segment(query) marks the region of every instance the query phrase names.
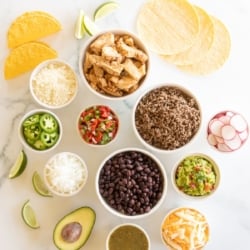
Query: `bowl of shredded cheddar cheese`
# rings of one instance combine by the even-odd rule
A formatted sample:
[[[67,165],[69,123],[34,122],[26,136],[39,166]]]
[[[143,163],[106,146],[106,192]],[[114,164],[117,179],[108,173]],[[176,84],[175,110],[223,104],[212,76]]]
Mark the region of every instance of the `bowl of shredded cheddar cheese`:
[[[163,243],[168,249],[175,250],[184,249],[182,250],[193,249],[203,249],[209,241],[210,233],[209,225],[207,220],[205,216],[201,212],[196,209],[189,207],[180,207],[170,211],[164,218],[161,225],[161,238]]]

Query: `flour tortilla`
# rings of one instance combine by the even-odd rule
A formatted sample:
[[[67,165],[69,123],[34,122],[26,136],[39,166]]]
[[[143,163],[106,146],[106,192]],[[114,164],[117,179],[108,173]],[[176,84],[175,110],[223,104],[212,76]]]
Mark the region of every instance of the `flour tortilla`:
[[[39,11],[29,11],[31,12],[26,12],[20,16],[15,19],[8,29],[7,38],[8,48],[14,48],[25,43],[39,39],[57,32],[61,30],[61,25],[58,20],[51,15],[45,12]]]
[[[163,58],[167,60],[169,62],[178,65],[188,65],[196,63],[200,61],[208,52],[212,45],[214,37],[214,27],[213,22],[210,16],[201,8],[197,6],[192,6],[194,7],[199,18],[200,28],[199,33],[193,45],[187,50],[183,52],[173,55],[164,55]]]
[[[199,32],[199,20],[195,10],[189,2],[185,0],[152,0],[145,3],[139,12],[137,20],[137,28],[139,35],[148,47],[149,49],[158,54],[165,55],[170,55],[174,54],[179,53],[186,50],[191,47],[195,40]]]
[[[231,41],[229,32],[224,24],[218,19],[212,16],[211,17],[214,24],[214,37],[212,45],[205,57],[200,61],[197,63],[189,65],[183,66],[178,66],[178,68],[184,71],[194,74],[198,74],[203,75],[211,73],[216,70],[223,66],[229,56],[231,47]]]
[[[31,70],[36,66],[43,61],[48,59],[52,59],[57,57],[57,52],[46,44],[41,42],[29,42],[15,48],[11,50],[9,55],[8,56],[5,61],[4,68],[4,75],[6,80],[11,79],[18,76],[23,73],[27,72]]]

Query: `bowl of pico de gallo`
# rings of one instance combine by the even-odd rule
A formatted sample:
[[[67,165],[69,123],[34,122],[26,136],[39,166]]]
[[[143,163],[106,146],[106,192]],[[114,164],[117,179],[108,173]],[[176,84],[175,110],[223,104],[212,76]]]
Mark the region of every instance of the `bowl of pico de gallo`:
[[[103,146],[108,145],[113,142],[116,138],[118,133],[119,127],[119,118],[116,112],[108,105],[96,104],[97,105],[92,105],[85,108],[81,110],[77,118],[77,131],[81,138],[83,142],[91,146]]]

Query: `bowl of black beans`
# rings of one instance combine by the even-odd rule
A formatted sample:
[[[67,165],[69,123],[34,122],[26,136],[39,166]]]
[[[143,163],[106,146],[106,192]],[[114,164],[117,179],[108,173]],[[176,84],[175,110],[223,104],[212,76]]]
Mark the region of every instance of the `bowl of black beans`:
[[[99,200],[105,208],[113,214],[121,218],[128,219],[134,219],[143,218],[155,212],[161,205],[165,198],[167,191],[167,176],[163,165],[154,155],[144,149],[136,148],[124,148],[115,151],[103,160],[97,172],[96,179],[96,190]]]

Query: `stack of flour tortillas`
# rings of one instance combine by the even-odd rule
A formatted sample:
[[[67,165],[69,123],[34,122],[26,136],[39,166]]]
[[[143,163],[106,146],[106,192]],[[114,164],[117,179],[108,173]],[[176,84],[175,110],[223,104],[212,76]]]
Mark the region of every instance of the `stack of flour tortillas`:
[[[180,69],[195,74],[208,74],[220,68],[226,61],[229,56],[231,45],[230,35],[224,24],[217,18],[209,14],[201,8],[192,4],[186,0],[149,0],[140,9],[137,21],[137,27],[139,35],[150,50],[162,56],[167,61],[176,65]]]
[[[14,21],[10,26],[7,35],[7,41],[10,52],[5,61],[4,70],[4,75],[5,79],[10,79],[16,77],[21,74],[29,71],[39,64],[41,62],[48,59],[56,58],[58,53],[47,44],[43,42],[37,40],[39,39],[57,32],[61,29],[61,25],[58,20],[49,14],[45,12],[41,11],[31,11],[23,14],[15,19]]]

